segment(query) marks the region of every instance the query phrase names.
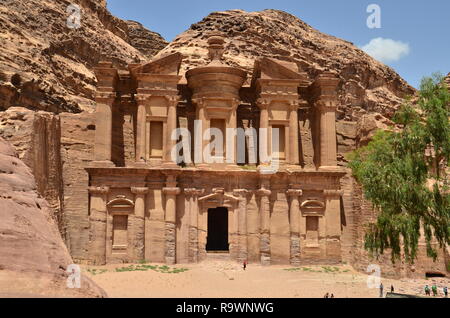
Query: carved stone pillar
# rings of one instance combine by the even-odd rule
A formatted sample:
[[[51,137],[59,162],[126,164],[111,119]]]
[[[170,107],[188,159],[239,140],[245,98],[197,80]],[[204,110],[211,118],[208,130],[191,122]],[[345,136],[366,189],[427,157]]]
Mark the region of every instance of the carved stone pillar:
[[[115,100],[116,94],[112,92],[97,92],[96,97],[96,109],[95,118],[96,122],[95,143],[95,163],[105,166],[115,166],[112,162],[112,128],[113,108],[113,104]]]
[[[300,262],[300,219],[301,215],[300,214],[299,197],[302,196],[302,190],[296,189],[292,189],[287,191],[287,196],[291,197],[290,210],[290,231],[291,235],[290,240],[290,259],[291,265],[299,266]]]
[[[145,259],[145,197],[148,192],[148,188],[142,187],[132,187],[131,190],[133,194],[135,194],[134,218],[133,235],[133,257],[134,261],[139,261]]]
[[[267,156],[266,158],[260,158],[260,164],[264,165],[269,164],[268,157],[272,154],[269,154],[269,142],[270,144],[269,135],[270,137],[269,130],[269,115],[268,111],[269,105],[269,101],[265,99],[258,99],[257,104],[260,110],[260,139],[259,144],[260,150],[259,154],[264,154],[262,157]]]
[[[194,159],[195,164],[199,167],[207,167],[208,165],[204,162],[203,153],[209,141],[203,139],[205,135],[206,130],[210,128],[210,123],[207,117],[206,104],[203,98],[199,98],[191,101],[196,105],[196,115],[198,120],[201,124],[195,127],[194,136],[195,140]]]
[[[290,107],[289,120],[289,144],[290,142],[289,149],[289,163],[292,165],[299,165],[299,124],[298,115],[299,101],[291,101]]]
[[[167,177],[167,181],[166,183],[167,187],[163,188],[163,193],[165,194],[166,198],[165,218],[166,222],[166,235],[165,258],[167,264],[176,264],[176,198],[180,193],[180,188],[176,188],[176,175],[170,175],[170,173]]]
[[[136,150],[136,163],[144,163],[146,160],[147,137],[146,134],[146,123],[147,119],[146,104],[150,96],[149,94],[141,94],[136,97],[137,102],[138,106],[137,113],[137,119]]]
[[[198,199],[199,195],[203,194],[204,190],[197,189],[193,188],[189,188],[184,190],[185,195],[188,202],[189,220],[189,247],[188,254],[189,262],[197,263],[199,259],[199,216],[199,212]]]
[[[321,103],[317,105],[320,115],[320,168],[337,167],[337,152],[336,129],[336,106]]]
[[[260,240],[261,265],[270,265],[271,261],[270,238],[270,199],[271,191],[267,189],[269,187],[266,181],[262,186],[262,187],[257,193],[260,197],[260,220],[261,224],[260,231]]]
[[[247,195],[250,191],[243,189],[234,190],[234,195],[239,198],[238,209],[237,214],[238,212],[238,241],[237,239],[238,247],[238,262],[242,263],[244,261],[248,260],[248,248],[247,217]]]
[[[164,159],[166,162],[166,164],[171,164],[176,165],[176,162],[172,160],[171,155],[172,150],[176,145],[176,140],[172,140],[172,134],[177,128],[177,107],[179,102],[180,96],[169,96],[168,99],[168,109],[167,128],[166,143],[164,146],[165,156],[164,154]]]
[[[340,239],[342,234],[341,227],[341,209],[340,200],[344,192],[340,190],[324,190],[324,195],[326,200],[325,223],[325,230],[327,239],[326,246],[326,252],[328,257],[340,260],[341,256],[341,244]]]
[[[106,244],[107,238],[106,239],[107,218],[107,196],[109,192],[109,187],[89,187],[90,201],[90,212],[89,221],[90,225],[89,252],[88,252],[90,261],[94,265],[106,265]]]
[[[337,164],[336,115],[336,111],[338,103],[337,86],[339,84],[339,80],[333,73],[323,73],[318,78],[315,83],[317,94],[316,108],[319,114],[320,138],[320,167],[324,169],[329,168],[335,168]]]

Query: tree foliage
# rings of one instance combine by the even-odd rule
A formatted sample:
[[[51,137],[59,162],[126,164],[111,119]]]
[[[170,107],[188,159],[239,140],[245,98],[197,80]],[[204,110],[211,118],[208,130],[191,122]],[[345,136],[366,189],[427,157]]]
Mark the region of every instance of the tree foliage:
[[[414,263],[417,253],[419,239],[422,233],[425,238],[428,256],[437,259],[436,241],[440,249],[450,244],[450,226],[449,222],[450,214],[449,168],[450,154],[450,93],[441,75],[436,74],[432,77],[423,79],[417,101],[407,100],[393,118],[394,122],[400,126],[399,131],[379,131],[368,145],[354,152],[349,161],[355,177],[362,186],[365,196],[379,212],[376,222],[368,225],[365,237],[365,247],[374,257],[383,254],[386,249],[390,249],[393,262],[401,258],[402,251],[407,262]]]

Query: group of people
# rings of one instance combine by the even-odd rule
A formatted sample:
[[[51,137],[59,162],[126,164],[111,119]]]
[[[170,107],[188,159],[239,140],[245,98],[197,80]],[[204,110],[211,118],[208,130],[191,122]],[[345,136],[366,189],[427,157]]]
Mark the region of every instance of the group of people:
[[[332,292],[330,296],[330,293],[327,292],[324,297],[325,298],[335,298],[333,293]]]
[[[431,288],[427,285],[425,287],[425,292],[426,296],[431,296],[431,292],[432,292],[434,297],[437,297],[438,295],[438,287],[435,285],[437,284],[433,284]],[[445,298],[448,298],[448,289],[447,287],[443,287],[443,293]],[[379,288],[380,290],[380,297],[383,297],[383,293],[384,287],[382,283],[381,283]],[[394,293],[394,287],[395,286],[391,285],[391,293]]]
[[[434,297],[438,296],[438,289],[436,285],[437,284],[433,284],[430,291],[430,288],[427,284],[425,287],[425,293],[427,296],[431,296],[431,292],[432,292]],[[443,287],[443,293],[445,298],[448,298],[448,289],[445,285],[445,287]]]

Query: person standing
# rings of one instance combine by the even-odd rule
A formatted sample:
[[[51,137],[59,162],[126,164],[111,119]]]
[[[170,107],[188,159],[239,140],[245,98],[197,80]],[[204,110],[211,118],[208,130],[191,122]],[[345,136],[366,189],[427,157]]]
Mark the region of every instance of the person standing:
[[[428,296],[430,296],[430,290],[428,285],[426,285],[425,288],[425,294]]]
[[[384,287],[382,283],[380,283],[380,288],[379,286],[380,290],[380,298],[383,298],[383,293]]]
[[[332,295],[331,293],[331,297],[329,298],[335,298],[333,293]]]
[[[445,298],[448,298],[448,289],[446,285],[443,289],[444,294]]]
[[[394,287],[395,286],[391,285],[391,293],[394,293]]]
[[[244,260],[243,265],[244,272],[246,270],[247,266],[247,260]]]
[[[329,293],[327,292],[324,297],[325,298],[329,298]]]
[[[436,284],[433,284],[432,288],[433,296],[436,297],[438,292]]]

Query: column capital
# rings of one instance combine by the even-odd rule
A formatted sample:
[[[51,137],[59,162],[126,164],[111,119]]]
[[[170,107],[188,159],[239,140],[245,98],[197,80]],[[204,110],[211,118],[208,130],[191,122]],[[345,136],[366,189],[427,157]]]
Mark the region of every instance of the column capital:
[[[198,108],[203,108],[206,104],[206,103],[204,98],[194,98],[196,99],[192,99],[192,103],[196,105],[197,105]]]
[[[344,191],[342,190],[331,190],[327,189],[323,191],[324,195],[329,198],[334,198],[332,197],[338,198],[342,197],[344,195]]]
[[[287,194],[287,195],[295,198],[296,197],[302,196],[303,195],[303,191],[299,189],[290,189],[286,192]]]
[[[181,189],[176,187],[167,187],[163,188],[163,193],[167,195],[179,195],[181,193]]]
[[[270,100],[268,99],[263,98],[259,98],[256,102],[257,106],[261,109],[267,109],[270,104]]]
[[[107,91],[109,92],[101,91],[97,91],[95,95],[95,99],[96,103],[103,104],[111,105],[114,102],[116,98],[116,93],[113,91]]]
[[[297,111],[300,105],[300,101],[298,100],[291,100],[287,103],[289,103],[289,107],[290,111]]]
[[[177,106],[181,98],[179,95],[167,95],[165,96],[164,96],[167,100],[169,103],[169,107],[172,107]]]
[[[110,187],[106,186],[92,186],[88,187],[89,194],[108,194],[110,190]]]
[[[146,187],[131,187],[131,191],[133,194],[140,195],[144,195],[148,193],[149,189]]]
[[[272,192],[271,191],[264,188],[263,188],[261,189],[260,189],[256,191],[257,195],[264,197],[265,196],[267,197],[271,195]]]
[[[149,94],[141,94],[137,93],[139,94],[135,95],[135,99],[138,104],[138,105],[142,105],[146,103],[145,102],[153,95]]]
[[[321,112],[323,113],[328,112],[334,112],[337,110],[338,106],[336,102],[336,101],[329,99],[321,99],[315,103],[316,108]]]

